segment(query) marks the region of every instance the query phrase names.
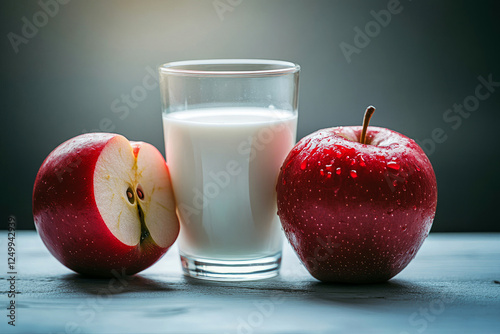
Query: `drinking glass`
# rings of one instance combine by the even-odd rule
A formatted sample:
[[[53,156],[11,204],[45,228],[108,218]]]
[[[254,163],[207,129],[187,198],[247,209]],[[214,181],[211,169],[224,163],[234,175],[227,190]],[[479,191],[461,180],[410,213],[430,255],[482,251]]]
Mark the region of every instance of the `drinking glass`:
[[[185,61],[167,63],[159,67],[166,155],[175,195],[177,212],[181,225],[178,245],[184,274],[193,277],[215,280],[251,280],[277,276],[280,267],[283,237],[276,206],[276,181],[282,162],[295,143],[297,120],[299,65],[285,61],[267,60],[224,59]]]

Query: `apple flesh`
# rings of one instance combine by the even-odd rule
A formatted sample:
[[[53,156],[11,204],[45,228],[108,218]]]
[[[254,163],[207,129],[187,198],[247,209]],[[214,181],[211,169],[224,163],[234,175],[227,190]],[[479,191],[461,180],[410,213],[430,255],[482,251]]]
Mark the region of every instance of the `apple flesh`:
[[[291,151],[282,166],[277,185],[278,213],[288,240],[311,275],[320,280],[329,282],[366,283],[380,282],[388,280],[403,270],[415,256],[428,234],[434,218],[437,201],[437,188],[435,175],[430,162],[421,148],[411,139],[397,132],[377,127],[368,127],[365,144],[360,143],[362,126],[323,129],[303,138]]]
[[[142,142],[130,142],[121,135],[105,133],[90,133],[75,137],[58,146],[44,161],[37,175],[33,192],[33,214],[36,228],[42,240],[49,250],[62,264],[78,273],[95,276],[111,276],[117,273],[131,275],[145,269],[153,264],[163,256],[176,239],[179,232],[179,224],[175,211],[175,203],[168,168],[160,152],[152,145]]]

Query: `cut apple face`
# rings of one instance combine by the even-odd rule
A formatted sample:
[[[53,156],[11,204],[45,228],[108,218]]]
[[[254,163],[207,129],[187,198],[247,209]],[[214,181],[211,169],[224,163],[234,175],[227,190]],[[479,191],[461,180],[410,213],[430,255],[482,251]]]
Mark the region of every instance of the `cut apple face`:
[[[116,136],[108,142],[100,154],[95,167],[93,180],[95,201],[101,216],[107,227],[114,236],[123,243],[129,246],[135,246],[150,238],[160,247],[169,247],[175,240],[179,230],[175,209],[174,197],[167,167],[161,154],[154,146],[143,142],[129,142],[124,136]]]

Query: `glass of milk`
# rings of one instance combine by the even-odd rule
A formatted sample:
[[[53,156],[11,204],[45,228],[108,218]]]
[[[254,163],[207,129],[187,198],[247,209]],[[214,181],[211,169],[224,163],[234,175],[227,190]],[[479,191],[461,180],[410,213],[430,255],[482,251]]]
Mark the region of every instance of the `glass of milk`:
[[[299,65],[284,61],[224,59],[171,62],[160,66],[160,87],[162,100],[166,158],[171,176],[181,228],[178,243],[184,274],[192,277],[215,280],[251,280],[277,276],[280,267],[283,237],[276,206],[276,181],[282,163],[295,143],[297,120]]]

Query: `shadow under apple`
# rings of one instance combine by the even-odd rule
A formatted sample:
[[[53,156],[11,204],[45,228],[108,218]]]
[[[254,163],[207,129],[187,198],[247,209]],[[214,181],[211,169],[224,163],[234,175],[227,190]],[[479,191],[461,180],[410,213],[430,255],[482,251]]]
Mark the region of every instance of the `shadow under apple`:
[[[442,295],[443,291],[436,286],[429,286],[403,280],[394,279],[387,282],[375,284],[335,284],[319,282],[312,282],[309,287],[310,291],[309,297],[314,300],[339,304],[355,306],[365,306],[384,305],[391,304],[396,302],[401,305],[408,304],[418,304],[431,301]]]
[[[71,291],[76,291],[91,295],[116,295],[128,293],[147,292],[164,292],[173,291],[170,285],[166,282],[144,277],[140,275],[124,276],[119,276],[111,278],[97,278],[74,273],[63,276],[60,280],[62,289],[66,288]]]

